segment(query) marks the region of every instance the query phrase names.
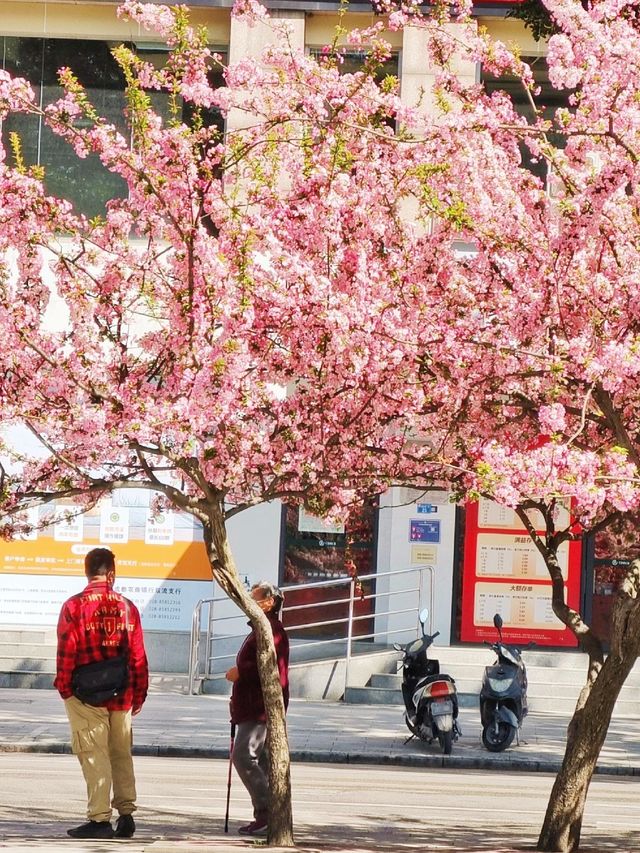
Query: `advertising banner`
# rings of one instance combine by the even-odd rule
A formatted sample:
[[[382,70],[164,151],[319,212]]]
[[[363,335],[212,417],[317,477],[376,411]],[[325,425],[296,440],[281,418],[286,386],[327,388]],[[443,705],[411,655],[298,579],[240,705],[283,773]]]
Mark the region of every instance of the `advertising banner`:
[[[191,516],[165,511],[154,514],[149,505],[149,493],[121,492],[83,515],[72,503],[55,506],[53,512],[64,512],[64,518],[52,525],[33,530],[28,536],[10,541],[0,541],[0,625],[56,625],[61,604],[66,598],[82,589],[86,582],[83,571],[84,555],[94,547],[109,547],[116,556],[117,575],[115,588],[133,601],[140,610],[144,629],[186,631],[190,629],[194,606],[200,598],[210,597],[212,590],[211,572],[200,529]],[[30,523],[37,524],[52,513],[52,507],[31,511]]]
[[[539,645],[554,646],[576,646],[575,636],[556,618],[551,606],[551,580],[543,559],[514,511],[489,500],[467,503],[464,548],[461,641],[478,642],[495,639],[494,614],[499,612],[503,620],[504,641],[522,644],[532,641]],[[581,542],[567,542],[560,547],[558,555],[565,583],[565,594],[568,604],[577,609],[580,602]],[[568,510],[560,509],[565,517],[558,519],[558,527],[568,522]],[[536,529],[541,529],[542,519],[531,516]]]

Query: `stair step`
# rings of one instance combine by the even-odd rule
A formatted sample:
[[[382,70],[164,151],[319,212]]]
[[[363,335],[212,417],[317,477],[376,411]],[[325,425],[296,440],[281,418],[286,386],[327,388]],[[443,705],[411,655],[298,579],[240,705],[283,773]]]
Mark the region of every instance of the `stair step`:
[[[403,706],[401,690],[382,687],[367,686],[365,687],[350,687],[345,691],[344,701],[350,704],[367,704],[371,705],[384,704]],[[528,696],[528,705],[531,712],[541,713],[552,711],[570,716],[575,708],[577,696],[565,695],[559,696],[553,693],[548,696]],[[634,698],[626,699],[621,695],[616,704],[614,713],[617,718],[638,717],[638,700]],[[475,708],[479,707],[479,695],[477,691],[469,692],[458,690],[458,701],[460,707]]]
[[[584,653],[572,650],[558,651],[532,649],[524,652],[529,682],[529,706],[532,711],[556,710],[571,713],[586,677],[587,658]],[[23,629],[15,626],[0,626],[0,687],[52,687],[55,672],[56,632],[54,628]],[[349,670],[350,685],[344,698],[346,702],[380,703],[402,706],[400,664],[401,655],[388,647],[363,643],[354,647]],[[460,705],[477,708],[484,667],[495,662],[495,654],[487,646],[432,646],[430,656],[439,660],[441,671],[455,678]],[[316,651],[299,648],[297,652],[305,659],[298,663],[293,660],[290,672],[291,696],[340,699],[344,681],[345,661],[337,653],[335,658],[315,660]],[[635,666],[621,691],[616,707],[616,716],[637,716],[640,705],[640,662]],[[187,673],[155,672],[150,675],[150,689],[154,691],[187,693],[189,680]],[[228,696],[231,686],[220,672],[217,677],[205,679],[202,683],[203,692]],[[317,687],[316,681],[321,684],[322,695],[315,696],[312,691]],[[316,666],[323,670],[317,675],[310,670]]]
[[[370,682],[370,686],[373,687],[385,688],[395,690],[399,692],[401,691],[402,677],[399,675],[387,673],[376,673],[371,676]]]
[[[0,641],[0,659],[13,657],[46,658],[55,658],[56,654],[56,643],[16,642],[8,642]]]
[[[0,626],[0,635],[3,643],[16,643],[23,644],[28,643],[48,645],[52,644],[55,646],[57,639],[56,628],[42,628],[38,629],[34,628],[24,629],[16,627],[15,625],[5,626]]]
[[[0,671],[0,688],[8,688],[23,689],[27,688],[40,689],[53,689],[53,682],[56,674],[52,672],[30,671],[18,671],[4,672]]]
[[[55,668],[51,671],[42,670],[35,667],[33,668],[23,668],[19,670],[4,670],[0,667],[0,688],[24,688],[53,689],[53,684],[55,677]],[[186,693],[188,689],[188,676],[182,673],[150,673],[149,678],[150,692],[163,692]]]
[[[225,679],[223,675],[205,679],[200,682],[200,688],[202,693],[210,695],[230,695],[231,691],[231,683]]]
[[[155,672],[149,674],[149,692],[176,693],[184,694],[188,693],[189,679],[188,674],[182,673],[175,673]]]
[[[31,671],[55,673],[56,667],[56,660],[55,656],[46,658],[16,657],[0,657],[0,672],[16,672]]]
[[[384,704],[397,705],[402,703],[401,694],[396,690],[374,687],[347,687],[344,694],[344,702],[352,704]]]
[[[344,702],[351,704],[386,704],[403,706],[402,692],[382,687],[367,687],[348,687],[345,693]],[[478,703],[478,695],[472,693],[458,692],[458,700],[460,707],[475,707]]]

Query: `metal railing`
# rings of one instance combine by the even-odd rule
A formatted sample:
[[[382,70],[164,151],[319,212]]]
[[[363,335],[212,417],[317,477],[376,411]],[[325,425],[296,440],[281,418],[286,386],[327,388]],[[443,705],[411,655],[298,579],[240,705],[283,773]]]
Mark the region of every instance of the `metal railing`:
[[[349,672],[354,652],[354,641],[383,639],[390,645],[390,636],[401,634],[408,635],[415,629],[419,633],[417,614],[426,603],[425,583],[428,577],[429,628],[430,632],[434,598],[433,565],[424,565],[400,570],[359,576],[357,580],[347,577],[284,587],[287,631],[291,634],[341,626],[343,636],[313,639],[292,645],[292,658],[300,655],[301,650],[316,652],[326,645],[327,651],[313,659],[345,656],[344,688],[349,687]],[[195,693],[196,682],[221,675],[227,667],[219,666],[225,660],[230,666],[247,631],[227,633],[224,626],[245,616],[239,609],[230,615],[219,615],[220,610],[229,608],[230,599],[225,595],[199,600],[195,607],[192,620],[189,661],[189,693]],[[287,595],[309,590],[332,589],[345,590],[343,596],[305,604],[286,605]],[[329,608],[347,604],[347,617],[296,623],[291,621],[291,614],[312,609],[325,611]],[[357,601],[372,601],[371,611],[360,615],[355,614]],[[406,575],[414,585],[395,589],[395,580]],[[356,629],[365,619],[373,623],[373,630],[362,634]],[[403,595],[412,604],[393,607],[392,600]],[[400,627],[387,627],[390,621],[395,622],[404,615],[407,622]],[[371,581],[375,591],[368,593],[359,591]],[[344,645],[344,652],[335,651],[336,644]],[[375,628],[383,622],[385,627]]]

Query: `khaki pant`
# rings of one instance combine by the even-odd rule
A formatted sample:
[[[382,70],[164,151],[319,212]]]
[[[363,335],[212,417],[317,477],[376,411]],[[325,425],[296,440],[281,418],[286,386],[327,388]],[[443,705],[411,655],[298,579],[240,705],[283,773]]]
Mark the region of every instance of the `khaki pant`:
[[[135,780],[131,753],[132,739],[131,711],[110,711],[105,708],[86,705],[74,697],[65,700],[65,706],[71,729],[72,751],[78,757],[86,783],[88,800],[87,815],[89,820],[101,822],[111,820],[112,806],[120,814],[130,814],[136,810],[136,799]],[[111,801],[111,787],[114,795]]]

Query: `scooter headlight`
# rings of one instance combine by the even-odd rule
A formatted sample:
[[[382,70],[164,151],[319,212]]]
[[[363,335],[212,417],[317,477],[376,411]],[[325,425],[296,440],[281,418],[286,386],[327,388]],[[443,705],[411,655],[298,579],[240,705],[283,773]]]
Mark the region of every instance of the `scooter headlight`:
[[[509,678],[505,679],[498,679],[489,677],[488,681],[491,688],[494,692],[498,693],[507,692],[512,684],[512,679]]]

